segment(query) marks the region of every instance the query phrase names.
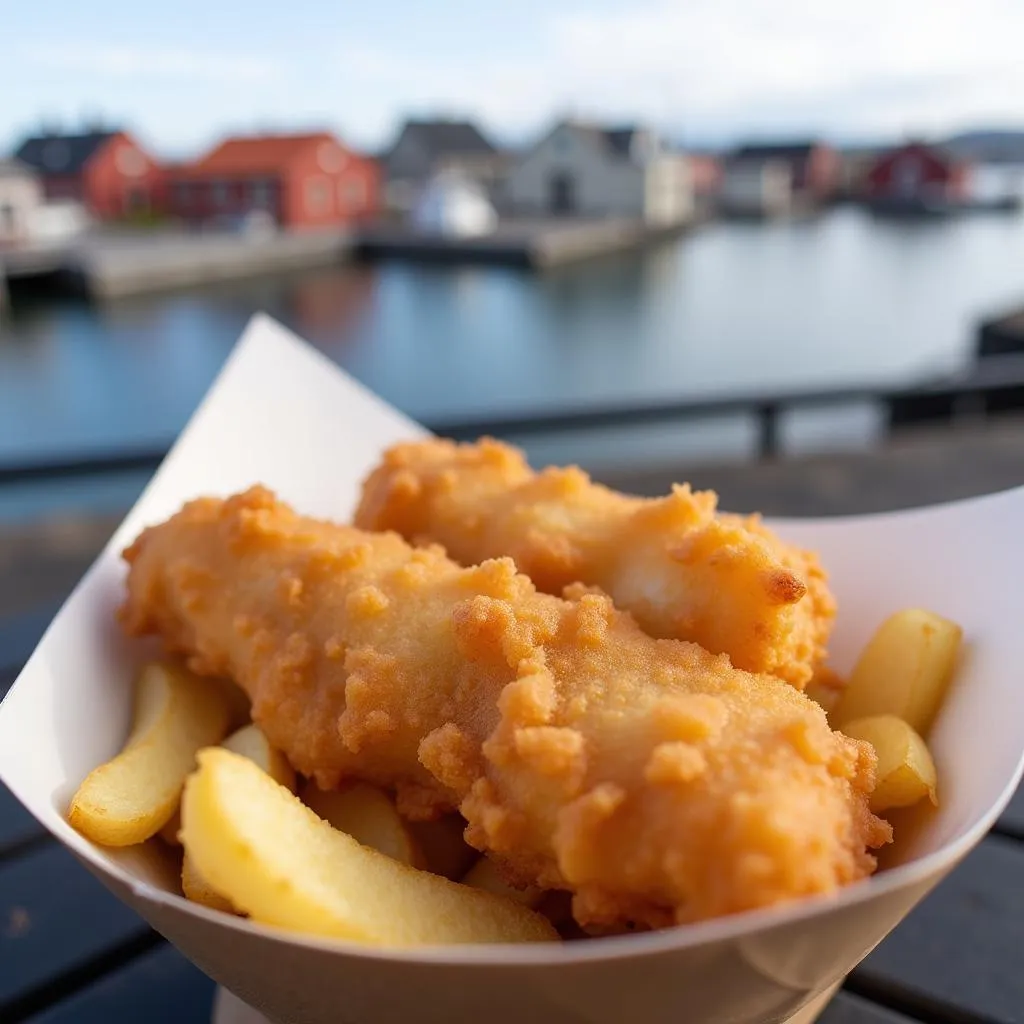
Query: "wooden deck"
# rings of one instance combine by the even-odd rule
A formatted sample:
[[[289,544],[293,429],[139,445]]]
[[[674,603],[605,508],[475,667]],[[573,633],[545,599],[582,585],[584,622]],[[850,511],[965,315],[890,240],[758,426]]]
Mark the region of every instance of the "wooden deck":
[[[108,893],[50,838],[7,792],[0,789],[0,1023],[90,1024],[143,1020],[182,1024],[208,1021],[214,985]],[[1011,1024],[1024,1021],[1024,973],[1020,969],[1024,935],[1024,793],[1020,791],[993,831],[970,857],[856,970],[819,1020],[824,1024]],[[1024,424],[1008,422],[980,432],[907,437],[879,454],[802,460],[743,467],[666,468],[659,472],[605,474],[610,483],[654,493],[675,476],[720,489],[727,506],[793,514],[822,514],[890,508],[975,494],[1024,483]],[[69,587],[115,525],[109,520],[72,528],[52,525],[21,531],[0,545],[0,695],[7,689]]]

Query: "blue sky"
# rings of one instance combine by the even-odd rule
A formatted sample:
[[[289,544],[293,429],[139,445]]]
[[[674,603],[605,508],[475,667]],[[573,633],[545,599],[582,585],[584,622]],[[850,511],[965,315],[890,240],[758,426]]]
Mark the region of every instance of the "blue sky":
[[[158,153],[173,156],[192,154],[226,131],[327,125],[360,147],[386,144],[404,113],[469,115],[479,118],[500,140],[524,140],[561,112],[596,118],[646,120],[695,140],[720,140],[779,132],[822,131],[834,137],[855,138],[911,132],[940,133],[972,125],[1024,125],[1024,63],[1018,47],[1024,32],[1022,0],[859,0],[855,4],[783,0],[521,0],[514,4],[469,0],[386,0],[357,4],[340,0],[250,0],[242,5],[181,0],[171,5],[67,0],[0,0],[4,40],[0,45],[0,144],[4,149],[45,120],[68,128],[94,117],[130,127]]]

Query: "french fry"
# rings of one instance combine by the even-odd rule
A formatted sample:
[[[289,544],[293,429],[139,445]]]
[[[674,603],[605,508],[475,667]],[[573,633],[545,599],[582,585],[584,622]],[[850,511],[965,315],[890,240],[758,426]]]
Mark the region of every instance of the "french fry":
[[[182,891],[187,899],[207,907],[227,913],[238,914],[231,902],[211,887],[197,870],[191,857],[186,851],[182,861],[181,883]]]
[[[137,684],[134,725],[124,748],[116,757],[90,772],[73,797],[67,814],[71,825],[92,841],[108,846],[125,846],[141,843],[157,833],[174,815],[187,774],[194,768],[197,750],[218,743],[228,730],[230,710],[222,690],[176,666],[154,662],[145,667]]]
[[[424,861],[423,867],[432,872],[455,881],[461,880],[480,854],[465,841],[464,834],[466,826],[465,820],[459,814],[448,814],[431,821],[405,821],[406,826],[423,855]]]
[[[282,752],[272,747],[266,737],[258,727],[251,723],[240,728],[226,738],[221,745],[225,748],[247,757],[258,765],[279,783],[294,791],[296,783],[296,774]],[[171,818],[159,832],[160,838],[170,845],[180,845],[178,834],[180,827],[180,813],[177,808]]]
[[[337,790],[322,791],[312,781],[303,788],[302,801],[321,818],[338,830],[351,836],[363,845],[378,851],[404,864],[419,868],[426,866],[423,855],[392,801],[385,793],[373,786],[363,783],[351,783]]]
[[[229,735],[221,744],[223,748],[246,757],[258,766],[277,782],[294,792],[296,787],[296,773],[282,752],[271,746],[263,732],[255,724],[250,724]]]
[[[960,626],[929,611],[918,609],[906,609],[891,616],[883,622],[862,652],[843,694],[831,717],[835,726],[842,729],[845,723],[861,718],[882,715],[896,715],[922,736],[926,736],[944,697],[956,664],[962,638],[962,630]]]
[[[533,886],[522,889],[516,888],[504,880],[495,862],[487,857],[480,857],[463,879],[463,884],[501,896],[535,909],[544,897],[544,891]]]
[[[848,723],[840,730],[852,738],[866,741],[874,747],[878,758],[876,786],[869,799],[869,808],[877,814],[895,808],[910,806],[927,797],[937,806],[937,776],[934,762],[925,742],[915,730],[903,720],[893,715],[881,715],[854,720]]]
[[[200,751],[198,769],[187,781],[182,802],[182,842],[204,878],[254,921],[302,932],[388,946],[461,943],[555,941],[558,935],[546,919],[521,905],[408,866],[367,847],[335,829],[248,760],[222,748]]]
[[[252,723],[231,734],[221,745],[225,749],[249,759],[277,782],[294,792],[296,780],[295,772],[283,754],[271,745],[261,730]],[[189,899],[209,907],[227,912],[236,912],[229,901],[207,883],[195,866],[187,851],[183,855],[181,881],[183,894]],[[180,811],[176,816],[178,829],[180,832]]]

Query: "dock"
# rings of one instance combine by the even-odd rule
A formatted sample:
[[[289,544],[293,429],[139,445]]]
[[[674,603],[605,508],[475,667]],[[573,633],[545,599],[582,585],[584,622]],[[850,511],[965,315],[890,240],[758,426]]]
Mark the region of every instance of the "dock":
[[[405,259],[437,263],[481,263],[506,265],[538,270],[614,253],[636,250],[682,233],[689,224],[651,225],[639,219],[618,218],[594,220],[506,220],[489,236],[462,238],[418,232],[404,225],[374,225],[359,229],[255,234],[167,229],[124,231],[101,229],[61,244],[11,249],[0,252],[0,296],[4,295],[8,282],[47,278],[59,287],[103,299],[295,270],[324,267],[354,259]]]
[[[493,233],[483,236],[464,238],[421,232],[402,225],[372,227],[363,232],[356,245],[356,255],[366,260],[401,259],[439,263],[483,263],[543,269],[625,251],[636,250],[679,235],[693,222],[654,225],[634,218],[603,218],[590,220],[515,219],[503,221]]]
[[[48,278],[67,288],[102,300],[146,292],[189,287],[214,281],[238,279],[286,271],[332,265],[351,257],[356,238],[348,229],[298,233],[249,234],[158,230],[142,232],[99,231],[56,245],[17,248],[4,251],[1,267],[7,281]]]

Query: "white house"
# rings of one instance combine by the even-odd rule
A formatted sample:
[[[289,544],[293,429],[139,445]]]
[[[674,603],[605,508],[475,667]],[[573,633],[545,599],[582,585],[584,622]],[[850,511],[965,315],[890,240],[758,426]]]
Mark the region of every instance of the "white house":
[[[495,145],[472,122],[447,120],[409,120],[404,123],[392,145],[381,157],[386,205],[399,210],[411,209],[420,193],[429,186],[434,176],[442,171],[457,171],[489,191],[494,188],[503,171],[505,158]]]
[[[569,120],[559,123],[517,161],[508,174],[502,195],[504,204],[517,213],[563,216],[617,216],[643,219],[649,223],[667,225],[685,222],[693,214],[693,187],[688,160],[682,154],[670,152],[653,132],[638,127],[606,128]]]
[[[742,216],[766,216],[783,215],[791,209],[793,198],[793,177],[791,167],[783,161],[773,160],[751,160],[735,160],[727,164],[722,178],[718,200],[719,206],[724,213]]]
[[[0,244],[10,244],[27,241],[31,235],[33,219],[43,202],[43,192],[42,185],[37,175],[22,162],[11,160],[0,160]]]
[[[412,221],[415,227],[424,232],[464,238],[489,234],[497,227],[498,221],[497,213],[487,197],[484,187],[457,171],[445,171],[435,176],[420,195],[412,212]]]

